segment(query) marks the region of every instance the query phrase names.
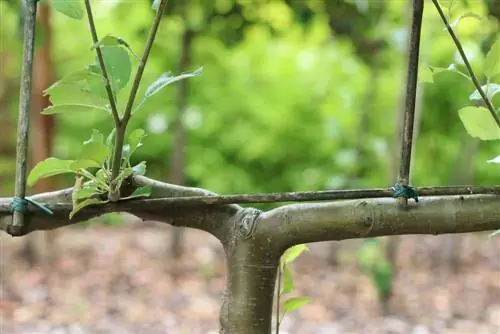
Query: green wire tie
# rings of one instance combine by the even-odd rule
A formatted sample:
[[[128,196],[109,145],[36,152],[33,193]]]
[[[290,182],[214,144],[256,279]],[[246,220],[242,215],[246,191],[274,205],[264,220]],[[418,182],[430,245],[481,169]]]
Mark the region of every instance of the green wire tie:
[[[28,197],[22,198],[18,197],[14,197],[10,206],[11,208],[11,212],[17,211],[18,212],[24,213],[26,212],[27,204],[29,203],[35,206],[43,211],[48,215],[53,215],[53,212],[48,208],[44,205],[36,201],[31,199]]]
[[[393,190],[394,194],[394,198],[404,198],[409,199],[413,198],[417,203],[419,202],[418,197],[418,193],[415,188],[410,186],[404,185],[398,182],[392,187],[390,188]]]

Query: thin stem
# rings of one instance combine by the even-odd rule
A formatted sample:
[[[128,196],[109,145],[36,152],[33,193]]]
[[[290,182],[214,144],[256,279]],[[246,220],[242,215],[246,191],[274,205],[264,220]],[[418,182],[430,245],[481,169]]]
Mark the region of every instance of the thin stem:
[[[281,324],[280,317],[280,309],[281,285],[282,273],[281,262],[278,268],[277,288],[277,293],[276,312],[276,329],[275,334],[279,334],[280,322]]]
[[[439,4],[438,0],[432,0],[432,1],[438,12],[441,18],[453,40],[457,48],[475,86],[482,98],[485,103],[487,108],[497,124],[500,128],[500,117],[496,113],[495,109],[485,93],[482,88],[476,76],[475,75],[471,65],[467,58],[462,46],[452,28],[449,24],[443,11]]]
[[[112,113],[116,128],[118,128],[120,124],[120,118],[118,112],[114,95],[111,86],[108,74],[106,69],[104,60],[98,38],[95,23],[94,21],[90,3],[90,0],[85,0],[85,5],[89,22],[89,26],[91,33],[94,45],[96,45],[96,52],[98,60],[105,82],[105,87],[110,103]]]
[[[416,98],[417,90],[417,83],[419,55],[422,19],[424,7],[424,0],[413,0],[411,34],[410,38],[409,55],[405,103],[404,116],[403,139],[401,151],[399,178],[400,182],[405,185],[409,185],[409,179],[413,141],[413,134]]]
[[[35,33],[37,5],[37,1],[26,1],[26,15],[24,25],[24,36],[22,72],[20,94],[19,112],[17,133],[16,158],[15,196],[24,199],[26,192],[26,178],[27,170],[29,130],[29,113],[31,105],[31,97],[33,69],[35,42]],[[19,211],[14,211],[12,223],[10,227],[10,232],[14,235],[19,233],[23,227],[24,223],[24,213]]]
[[[169,0],[161,0],[161,1],[148,36],[144,52],[140,61],[132,86],[127,104],[125,108],[123,116],[120,121],[120,126],[116,132],[116,138],[115,147],[113,155],[112,165],[111,180],[115,180],[119,174],[123,148],[124,138],[127,125],[132,113],[133,106],[147,61],[162,17],[163,12]]]

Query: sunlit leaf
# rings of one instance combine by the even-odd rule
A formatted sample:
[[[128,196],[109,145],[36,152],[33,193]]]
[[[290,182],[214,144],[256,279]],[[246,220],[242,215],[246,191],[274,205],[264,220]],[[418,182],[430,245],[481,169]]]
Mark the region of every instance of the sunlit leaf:
[[[487,163],[492,163],[499,164],[500,162],[500,156],[496,156],[496,157],[487,161]]]
[[[434,82],[433,78],[433,74],[432,70],[427,67],[423,66],[419,69],[418,81],[421,83],[432,83]]]
[[[495,95],[499,93],[500,93],[500,85],[493,83],[489,83],[491,84],[484,85],[481,87],[483,91],[487,96],[487,98],[491,101],[492,101]],[[478,90],[476,90],[469,96],[469,100],[476,102],[483,101],[483,100]]]
[[[128,138],[128,142],[130,147],[129,151],[129,155],[132,155],[135,151],[136,149],[142,145],[142,141],[146,136],[146,132],[142,129],[136,129],[130,134]]]
[[[102,166],[106,160],[109,154],[111,149],[102,142],[96,141],[92,141],[88,140],[83,146],[81,156],[82,158],[91,160],[95,162],[100,166]]]
[[[493,44],[486,56],[485,65],[485,70],[484,68],[485,74],[486,76],[491,79],[500,73],[500,38],[497,38],[497,39]]]
[[[95,186],[90,186],[92,187],[87,186],[80,189],[76,192],[76,198],[80,200],[81,199],[87,198],[92,196],[96,194],[97,192],[97,187]]]
[[[129,196],[122,198],[123,199],[129,199],[143,197],[148,197],[150,196],[152,191],[152,187],[150,186],[143,186],[145,187],[140,187],[134,190],[134,192]]]
[[[108,200],[102,200],[94,198],[90,198],[80,202],[74,207],[70,213],[69,217],[71,220],[73,216],[82,209],[86,207],[91,205],[102,204],[108,203]]]
[[[78,19],[78,20],[83,18],[83,9],[80,1],[78,0],[52,0],[51,3],[52,3],[52,7],[57,11],[69,17],[74,19]]]
[[[93,105],[77,104],[62,104],[58,105],[53,105],[46,108],[40,114],[48,115],[52,114],[65,113],[85,112],[89,112],[100,111],[108,112],[107,108],[100,106]]]
[[[294,285],[293,278],[290,271],[288,266],[285,263],[282,268],[282,275],[283,283],[281,289],[280,294],[289,293],[293,292],[294,288]]]
[[[75,173],[76,169],[72,168],[72,164],[76,161],[74,160],[63,160],[56,158],[52,157],[44,160],[35,165],[35,166],[30,172],[27,179],[27,186],[33,186],[39,179],[61,174],[70,173]]]
[[[132,170],[133,170],[134,175],[138,175],[142,176],[145,175],[146,169],[147,166],[146,161],[143,161],[138,164],[134,166],[133,166]]]
[[[500,127],[496,123],[492,115],[490,114],[489,110],[483,107],[472,107],[468,106],[459,110],[459,116],[466,130],[470,136],[478,138],[482,140],[491,140],[500,139]]]
[[[137,58],[137,56],[128,43],[123,39],[122,38],[110,35],[107,35],[104,37],[98,42],[93,45],[92,44],[91,50],[93,50],[98,47],[107,46],[123,46],[126,48]]]
[[[132,69],[132,65],[129,54],[126,49],[121,46],[115,46],[107,45],[100,48],[102,53],[107,74],[110,81],[113,92],[117,94],[126,86],[130,78]],[[104,85],[104,81],[92,84],[92,91],[101,96],[107,97]],[[98,60],[96,59],[95,63],[88,66],[89,70],[100,75],[102,75]]]
[[[293,262],[300,254],[308,249],[307,245],[303,244],[298,244],[287,249],[282,256],[281,260],[283,264],[287,264]]]
[[[451,27],[454,28],[459,24],[459,22],[466,18],[475,18],[479,20],[482,20],[482,17],[479,15],[473,12],[468,12],[460,15],[451,23],[450,24]],[[446,28],[443,29],[446,30]]]
[[[100,167],[99,163],[93,160],[87,158],[83,158],[73,162],[70,166],[70,168],[76,171],[80,170],[81,169],[95,168]]]
[[[308,297],[294,297],[287,299],[284,303],[284,311],[287,313],[291,312],[300,308],[306,304],[312,301],[312,299]]]
[[[181,74],[177,76],[173,76],[171,72],[165,73],[152,84],[147,88],[145,95],[146,97],[150,97],[157,93],[162,89],[171,84],[181,80],[193,77],[198,76],[202,73],[204,67],[200,67],[200,68],[190,73]]]

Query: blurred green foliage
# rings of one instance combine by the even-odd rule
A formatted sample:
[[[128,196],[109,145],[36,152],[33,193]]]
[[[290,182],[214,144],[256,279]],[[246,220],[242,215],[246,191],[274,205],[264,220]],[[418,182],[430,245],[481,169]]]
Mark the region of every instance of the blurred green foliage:
[[[396,178],[396,171],[391,170],[394,158],[399,159],[399,152],[392,150],[404,86],[406,59],[405,48],[408,7],[404,1],[373,2],[361,1],[328,1],[326,7],[322,2],[284,1],[197,0],[185,7],[180,1],[171,1],[150,56],[139,95],[164,72],[178,68],[182,34],[186,28],[194,31],[190,70],[204,66],[202,77],[191,81],[184,122],[188,130],[188,141],[185,147],[189,185],[203,187],[221,193],[242,193],[334,189],[352,185],[351,172],[363,164],[363,179],[354,181],[357,187],[388,187]],[[456,170],[454,166],[461,152],[465,130],[456,111],[469,104],[468,97],[475,89],[467,80],[454,73],[441,73],[432,85],[423,85],[423,110],[414,157],[412,185],[442,185],[450,183]],[[172,148],[172,125],[177,87],[173,85],[148,100],[143,109],[132,117],[129,131],[141,126],[149,134],[136,153],[135,162],[148,161],[148,176],[166,180]],[[96,1],[93,5],[99,37],[111,34],[121,37],[140,55],[154,14],[148,2]],[[58,13],[53,13],[53,57],[59,77],[92,63],[94,58],[87,21],[72,20]],[[108,134],[114,124],[103,113],[79,113],[58,115],[54,156],[63,159],[77,159],[82,145],[94,128]],[[471,10],[484,17],[483,21],[464,19],[456,29],[475,69],[481,73],[484,61],[482,44],[498,31],[498,19],[488,15],[488,7],[481,1],[469,2],[469,7],[456,0],[451,17]],[[21,54],[18,4],[0,0],[0,53],[3,57],[0,92],[10,83],[18,85]],[[452,62],[462,66],[450,37],[443,27],[433,7],[429,5],[425,10],[421,60],[422,65],[448,67]],[[491,142],[481,142],[478,154],[472,157],[476,172],[475,184],[496,184],[497,166],[485,162],[498,154],[498,146]],[[0,173],[4,175],[0,190],[6,196],[12,192],[14,168],[14,156],[0,156]],[[15,127],[17,111],[17,95],[12,93],[0,108],[1,122],[6,121],[8,115]],[[366,111],[369,126],[360,135],[358,123]],[[356,159],[360,145],[366,153],[363,160]],[[346,14],[345,21],[332,20]],[[70,186],[70,177],[60,186]]]

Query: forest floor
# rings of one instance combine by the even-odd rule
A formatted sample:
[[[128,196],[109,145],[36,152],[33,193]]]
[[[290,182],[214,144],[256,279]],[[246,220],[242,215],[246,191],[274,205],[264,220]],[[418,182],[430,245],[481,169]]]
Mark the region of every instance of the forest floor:
[[[40,267],[30,268],[20,256],[24,238],[14,239],[4,234],[0,236],[1,265],[0,334],[33,334],[37,333],[70,334],[186,333],[193,334],[217,333],[219,304],[225,284],[225,261],[222,249],[215,238],[201,231],[186,230],[183,256],[176,262],[169,256],[171,228],[162,225],[133,222],[119,227],[94,226],[86,228],[61,228],[54,244],[57,254],[50,270],[43,271]],[[486,234],[463,235],[458,270],[454,273],[444,259],[451,236],[401,236],[398,257],[398,275],[395,282],[394,295],[389,306],[390,315],[382,316],[375,289],[368,278],[360,274],[356,264],[356,249],[360,244],[359,239],[336,243],[339,264],[333,267],[328,261],[332,243],[309,244],[310,251],[300,256],[292,266],[297,290],[295,294],[314,298],[311,303],[285,317],[281,333],[300,334],[372,333],[431,334],[492,334],[500,333],[500,238],[488,239]]]

